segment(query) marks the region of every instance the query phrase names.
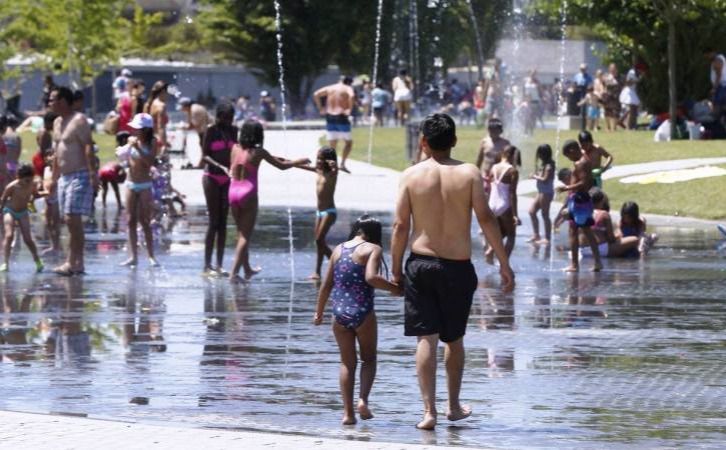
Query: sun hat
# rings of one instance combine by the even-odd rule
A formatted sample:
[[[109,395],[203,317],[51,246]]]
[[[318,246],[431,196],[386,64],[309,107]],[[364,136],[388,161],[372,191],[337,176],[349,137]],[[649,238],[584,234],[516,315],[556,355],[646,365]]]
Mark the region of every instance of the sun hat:
[[[134,129],[153,128],[153,119],[151,115],[147,113],[139,113],[134,116],[131,122],[127,123],[129,127]]]

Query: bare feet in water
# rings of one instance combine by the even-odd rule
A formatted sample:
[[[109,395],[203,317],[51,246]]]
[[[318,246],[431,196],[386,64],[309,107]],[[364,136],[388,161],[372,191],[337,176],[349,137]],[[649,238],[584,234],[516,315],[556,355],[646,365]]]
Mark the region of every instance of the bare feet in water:
[[[528,243],[538,243],[540,240],[540,236],[536,236],[536,235],[525,241]]]
[[[596,262],[591,270],[593,272],[598,272],[602,271],[603,267],[602,263],[601,262]]]
[[[579,272],[579,266],[576,266],[572,265],[562,270],[565,272],[570,273],[574,273]]]
[[[352,416],[344,415],[344,416],[341,422],[342,425],[353,425],[357,423],[357,421],[354,415]]]
[[[373,418],[374,416],[371,412],[366,401],[359,399],[358,405],[357,407],[359,415],[362,420],[368,420]]]
[[[320,274],[315,273],[311,275],[310,275],[308,279],[311,280],[315,281],[319,281],[321,278]]]
[[[433,430],[437,423],[437,417],[435,413],[425,412],[423,419],[415,427],[422,430]]]
[[[467,418],[471,416],[472,410],[470,406],[466,405],[459,405],[458,407],[452,408],[448,411],[446,416],[449,421],[456,421],[461,420]]]
[[[489,250],[487,250],[485,254],[485,262],[490,265],[494,265],[494,255],[493,251]]]
[[[349,174],[351,173],[349,169],[344,165],[341,165],[340,170],[344,172]]]
[[[132,268],[137,266],[137,260],[133,258],[130,258],[125,261],[119,264],[121,265],[119,266],[130,267]]]
[[[535,242],[535,244],[544,246],[548,246],[550,243],[551,242],[547,239],[540,239]]]
[[[248,269],[250,270],[245,270],[245,279],[248,280],[252,278],[252,277],[256,275],[262,270],[261,267],[255,267],[253,268]]]

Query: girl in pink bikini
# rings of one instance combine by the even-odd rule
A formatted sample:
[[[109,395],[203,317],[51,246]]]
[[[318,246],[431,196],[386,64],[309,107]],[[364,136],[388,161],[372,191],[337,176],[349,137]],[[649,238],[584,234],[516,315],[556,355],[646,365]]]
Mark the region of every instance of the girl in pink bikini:
[[[227,218],[229,209],[228,195],[230,183],[229,173],[231,152],[236,143],[238,130],[233,124],[234,112],[234,106],[227,101],[218,105],[216,112],[216,123],[207,130],[202,147],[202,159],[197,166],[205,168],[202,182],[208,213],[208,224],[205,241],[205,251],[204,274],[210,276],[229,276],[222,266],[226,239]],[[212,265],[212,258],[216,244],[216,267]]]
[[[280,170],[286,170],[293,167],[305,166],[310,163],[310,159],[304,158],[293,161],[271,155],[267,150],[263,149],[264,131],[261,123],[253,120],[246,120],[240,130],[239,144],[232,148],[230,174],[231,178],[228,195],[229,203],[238,231],[238,239],[233,266],[230,276],[230,281],[244,281],[249,279],[260,271],[259,267],[253,268],[249,262],[249,243],[256,220],[258,209],[258,172],[260,164],[264,160]],[[244,280],[238,274],[240,268],[244,268]]]

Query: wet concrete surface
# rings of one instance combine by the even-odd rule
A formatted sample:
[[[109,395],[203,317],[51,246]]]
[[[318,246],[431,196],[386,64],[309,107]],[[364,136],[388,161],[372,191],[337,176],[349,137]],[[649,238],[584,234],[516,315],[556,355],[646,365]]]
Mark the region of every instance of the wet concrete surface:
[[[420,432],[413,427],[421,413],[413,359],[415,340],[403,336],[402,300],[379,293],[375,302],[379,321],[379,368],[371,399],[376,419],[348,428],[339,426],[338,352],[328,324],[315,328],[311,323],[317,287],[304,279],[314,264],[313,210],[294,209],[295,280],[291,281],[286,212],[278,209],[262,209],[253,243],[251,259],[265,270],[248,285],[230,285],[226,280],[201,277],[205,217],[201,208],[193,208],[189,216],[159,235],[161,269],[148,269],[142,249],[140,267],[132,271],[117,265],[126,258],[124,218],[107,217],[89,230],[86,277],[61,278],[50,274],[32,275],[32,262],[24,246],[16,251],[10,273],[0,277],[2,304],[0,338],[0,410],[70,413],[117,419],[181,424],[193,427],[278,431],[354,439],[447,445],[550,448],[589,448],[637,446],[719,447],[726,436],[726,364],[724,270],[726,266],[717,231],[709,228],[662,229],[660,243],[647,260],[609,260],[602,274],[567,275],[558,270],[566,265],[565,254],[518,244],[513,259],[518,285],[513,295],[499,293],[496,269],[484,266],[478,249],[474,260],[480,280],[466,338],[468,360],[461,399],[474,406],[474,417],[454,425],[443,421],[435,432]],[[356,213],[343,210],[328,240],[343,241]],[[443,406],[446,390],[440,363],[439,402]],[[230,229],[226,261],[231,263],[234,232]],[[389,212],[378,216],[390,225]]]

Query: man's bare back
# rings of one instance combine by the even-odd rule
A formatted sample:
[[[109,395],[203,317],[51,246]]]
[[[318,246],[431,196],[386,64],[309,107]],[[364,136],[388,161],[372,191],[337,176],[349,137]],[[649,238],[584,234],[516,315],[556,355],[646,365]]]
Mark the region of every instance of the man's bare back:
[[[315,93],[316,97],[326,97],[326,101],[324,113],[331,115],[350,115],[353,107],[353,100],[355,96],[353,88],[341,82],[321,88]]]
[[[451,159],[442,164],[431,158],[406,170],[403,175],[401,190],[407,195],[414,220],[411,238],[411,249],[414,253],[454,260],[468,260],[471,256],[471,222],[473,202],[472,193],[476,184],[482,185],[478,169],[474,165]]]

